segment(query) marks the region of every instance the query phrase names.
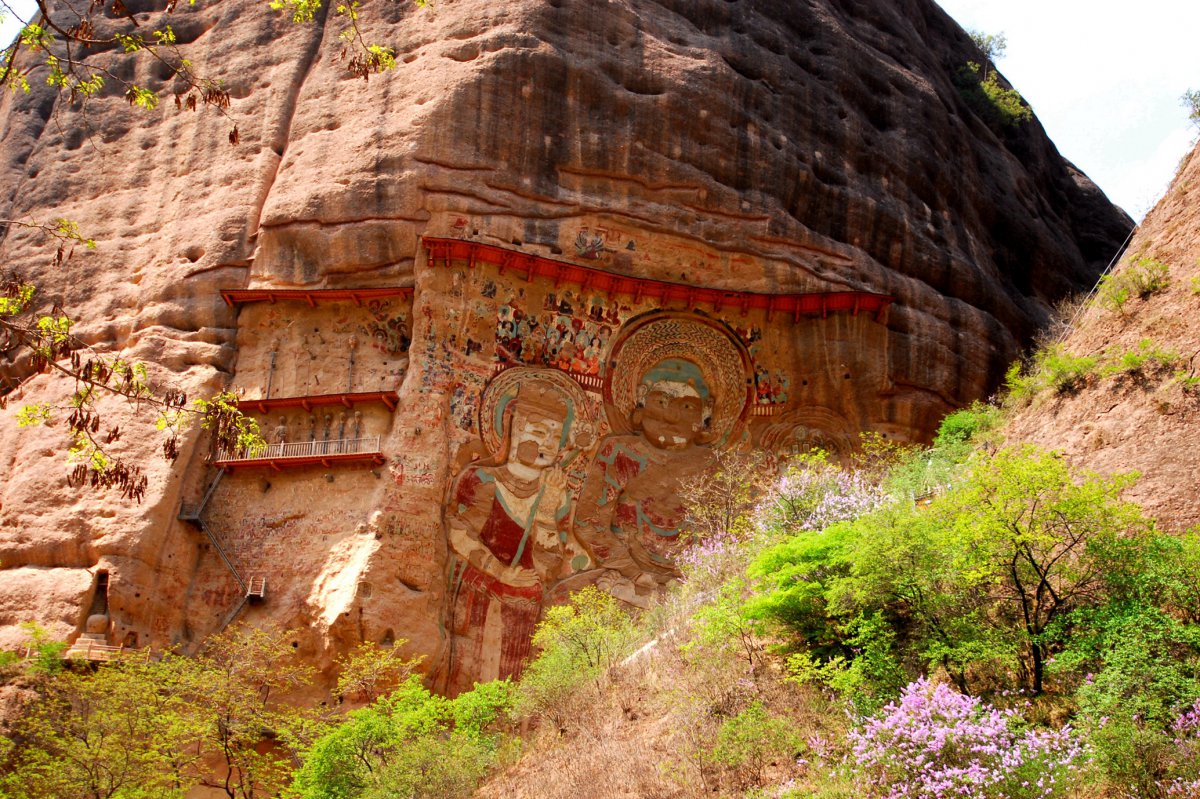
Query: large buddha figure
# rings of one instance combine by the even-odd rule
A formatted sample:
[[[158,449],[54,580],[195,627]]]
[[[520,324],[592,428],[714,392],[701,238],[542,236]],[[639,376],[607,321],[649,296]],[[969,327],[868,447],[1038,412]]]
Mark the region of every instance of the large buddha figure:
[[[650,588],[677,574],[672,558],[686,510],[677,493],[680,483],[698,474],[710,464],[712,453],[707,445],[712,442],[710,391],[696,365],[680,359],[667,359],[645,373],[640,383],[638,404],[629,417],[632,433],[607,437],[596,456],[582,490],[575,525],[576,533],[596,562]]]
[[[663,316],[635,324],[614,350],[609,409],[615,432],[603,441],[590,466],[576,505],[574,532],[591,557],[592,564],[607,573],[596,580],[625,602],[645,606],[656,591],[679,574],[673,558],[680,545],[686,509],[679,495],[680,485],[702,473],[712,462],[714,446],[730,443],[747,403],[748,357],[726,330],[708,321],[692,317]]]

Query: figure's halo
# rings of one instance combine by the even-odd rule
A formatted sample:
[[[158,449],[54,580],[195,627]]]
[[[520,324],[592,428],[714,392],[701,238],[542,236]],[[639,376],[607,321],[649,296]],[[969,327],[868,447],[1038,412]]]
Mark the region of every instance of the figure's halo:
[[[502,449],[503,416],[508,405],[515,398],[521,384],[534,381],[550,387],[562,394],[568,409],[568,416],[564,421],[563,436],[568,437],[576,421],[590,422],[588,404],[583,390],[575,380],[562,372],[554,369],[533,367],[516,367],[507,369],[493,377],[484,390],[479,404],[479,431],[488,452],[495,453]]]
[[[699,370],[709,391],[713,395],[711,425],[717,447],[733,439],[733,434],[743,422],[750,406],[752,383],[751,359],[742,342],[723,323],[697,315],[663,312],[657,312],[633,321],[620,331],[609,356],[605,392],[610,424],[615,431],[630,431],[629,418],[637,404],[639,387],[644,376],[658,365],[671,360],[681,360],[695,365]]]

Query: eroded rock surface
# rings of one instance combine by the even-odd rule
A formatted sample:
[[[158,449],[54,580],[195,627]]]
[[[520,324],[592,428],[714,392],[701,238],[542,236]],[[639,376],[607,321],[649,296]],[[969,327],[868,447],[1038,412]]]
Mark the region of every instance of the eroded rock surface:
[[[45,90],[1,100],[0,168],[8,217],[70,216],[102,244],[57,270],[30,232],[11,228],[3,244],[5,264],[77,314],[81,336],[97,348],[150,362],[156,379],[198,396],[232,384],[248,401],[376,392],[396,398],[275,405],[256,411],[276,455],[309,457],[304,469],[241,465],[215,484],[200,431],[190,430],[175,465],[155,461],[151,420],[113,402],[108,409],[127,431],[118,448],[149,463],[150,488],[141,507],[66,489],[62,426],[17,430],[9,413],[2,426],[0,626],[10,642],[21,619],[36,617],[65,636],[83,631],[99,572],[105,573],[111,642],[158,646],[199,641],[235,615],[297,627],[297,646],[322,665],[350,641],[409,639],[447,688],[512,669],[543,604],[590,580],[637,604],[669,577],[679,514],[672,482],[703,467],[715,448],[761,447],[781,456],[814,444],[845,451],[864,429],[902,440],[925,439],[945,412],[989,391],[1059,297],[1089,285],[1123,241],[1131,222],[1053,149],[1037,122],[993,130],[970,110],[953,83],[960,67],[978,56],[966,35],[929,0],[784,2],[444,1],[424,10],[397,3],[366,9],[364,35],[397,48],[397,68],[364,84],[347,76],[335,21],[295,26],[256,3],[231,0],[172,14],[185,56],[230,85],[241,144],[228,146],[229,120],[210,114],[135,114],[115,95],[75,111]],[[406,288],[385,299],[223,303],[222,288],[343,289]],[[17,404],[61,396],[63,381],[36,375],[9,396]],[[147,67],[111,57],[153,87],[171,88]],[[265,595],[239,606],[259,578]],[[135,7],[147,24],[162,15]]]

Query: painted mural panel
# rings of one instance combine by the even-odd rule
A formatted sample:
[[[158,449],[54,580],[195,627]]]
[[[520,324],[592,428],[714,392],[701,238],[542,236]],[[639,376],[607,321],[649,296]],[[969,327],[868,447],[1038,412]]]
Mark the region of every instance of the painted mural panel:
[[[455,466],[444,493],[443,529],[449,551],[444,616],[447,643],[445,689],[454,694],[476,681],[516,675],[530,653],[530,636],[545,606],[588,584],[596,584],[633,606],[644,606],[679,574],[673,558],[681,544],[684,507],[678,496],[680,483],[704,473],[718,449],[759,447],[784,457],[818,446],[836,454],[848,453],[859,430],[872,426],[866,410],[886,387],[886,328],[869,314],[826,314],[824,318],[720,302],[705,304],[670,298],[660,284],[655,291],[596,289],[577,270],[556,275],[543,258],[538,265],[433,258],[424,277],[440,308],[422,307],[424,337],[413,345],[421,364],[418,407],[425,423],[446,428]]]

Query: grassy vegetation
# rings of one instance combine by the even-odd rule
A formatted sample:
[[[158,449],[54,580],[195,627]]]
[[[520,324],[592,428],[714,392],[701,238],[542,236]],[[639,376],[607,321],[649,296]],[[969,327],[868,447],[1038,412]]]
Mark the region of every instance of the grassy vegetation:
[[[1101,306],[1118,313],[1126,314],[1128,301],[1132,298],[1146,299],[1166,289],[1170,285],[1169,266],[1160,260],[1148,257],[1139,257],[1119,272],[1112,272],[1102,277],[1097,296],[1097,300]]]
[[[1144,386],[1151,385],[1153,380],[1173,375],[1176,381],[1186,389],[1197,384],[1181,367],[1185,359],[1176,351],[1159,346],[1150,339],[1143,339],[1131,350],[1111,348],[1096,356],[1071,354],[1061,343],[1050,344],[1038,350],[1024,363],[1014,363],[1006,375],[1004,404],[1010,409],[1027,406],[1040,397],[1073,394],[1088,386],[1107,379]]]
[[[1017,90],[1001,85],[999,75],[995,70],[985,71],[978,62],[971,61],[957,73],[955,80],[960,95],[970,108],[998,134],[1009,128],[1014,128],[1033,119],[1032,111]]]

